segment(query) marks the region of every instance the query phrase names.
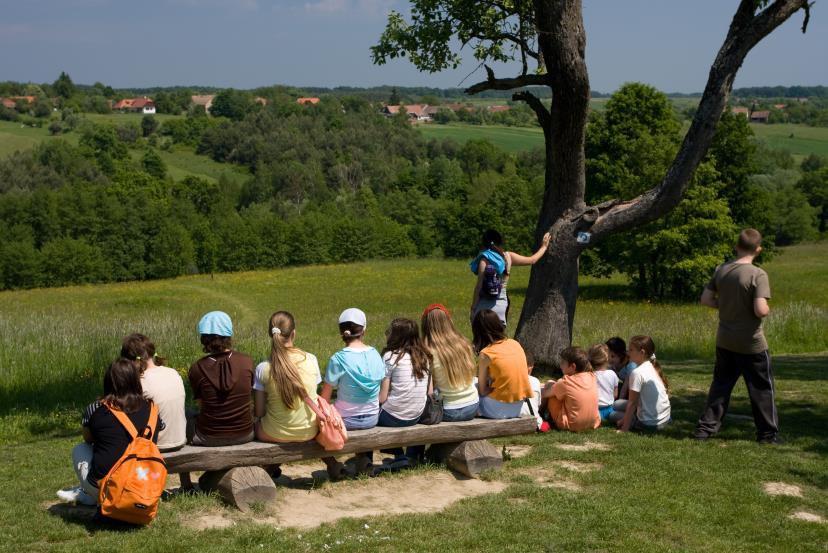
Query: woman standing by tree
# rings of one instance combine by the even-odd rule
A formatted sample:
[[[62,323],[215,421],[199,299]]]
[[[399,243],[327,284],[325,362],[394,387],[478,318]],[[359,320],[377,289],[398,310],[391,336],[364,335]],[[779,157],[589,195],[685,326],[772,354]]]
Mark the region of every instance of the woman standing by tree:
[[[507,285],[512,266],[525,266],[534,265],[545,254],[551,238],[551,233],[544,234],[541,245],[535,253],[528,257],[503,249],[503,238],[497,230],[488,230],[483,233],[481,244],[481,251],[470,264],[471,270],[477,277],[469,317],[473,319],[478,312],[487,309],[494,311],[498,316],[502,324],[506,327],[509,305],[509,301],[507,293]]]

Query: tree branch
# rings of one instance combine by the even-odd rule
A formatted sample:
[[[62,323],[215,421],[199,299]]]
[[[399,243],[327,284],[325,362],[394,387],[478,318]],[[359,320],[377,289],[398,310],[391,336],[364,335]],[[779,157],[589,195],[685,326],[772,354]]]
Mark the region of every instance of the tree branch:
[[[593,239],[598,240],[612,233],[631,228],[659,218],[680,202],[698,165],[705,154],[713,138],[717,124],[726,106],[736,74],[751,49],[798,10],[806,10],[808,0],[778,0],[757,14],[755,0],[742,0],[732,21],[726,38],[711,68],[707,83],[694,119],[672,164],[660,184],[629,201],[622,201],[604,208],[592,228]]]
[[[513,78],[496,78],[492,69],[488,66],[484,66],[487,73],[487,80],[475,84],[465,89],[465,94],[475,94],[487,90],[509,90],[529,86],[549,86],[549,79],[547,75],[533,75],[531,74],[523,75]]]
[[[523,91],[513,94],[512,99],[514,101],[524,101],[535,113],[539,123],[544,132],[549,128],[550,120],[550,113],[541,100],[529,91]]]

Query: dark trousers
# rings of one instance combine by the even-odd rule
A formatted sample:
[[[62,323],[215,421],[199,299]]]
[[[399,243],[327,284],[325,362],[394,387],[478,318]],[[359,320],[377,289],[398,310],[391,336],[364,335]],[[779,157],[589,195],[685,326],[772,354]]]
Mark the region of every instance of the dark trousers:
[[[755,354],[741,354],[717,347],[713,379],[709,392],[705,409],[697,424],[696,434],[701,436],[715,434],[720,430],[723,418],[727,411],[732,391],[740,376],[744,378],[748,392],[757,433],[757,440],[773,439],[778,434],[778,424],[773,375],[768,351]]]

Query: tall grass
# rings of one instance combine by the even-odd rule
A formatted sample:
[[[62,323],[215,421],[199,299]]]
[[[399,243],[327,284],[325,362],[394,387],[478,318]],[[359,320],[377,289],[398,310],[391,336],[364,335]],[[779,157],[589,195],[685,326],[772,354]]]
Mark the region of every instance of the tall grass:
[[[172,366],[184,370],[201,355],[195,327],[200,315],[212,309],[226,310],[234,320],[236,348],[264,359],[268,346],[265,321],[277,309],[291,310],[297,318],[298,344],[324,360],[341,346],[335,325],[339,311],[350,306],[362,307],[368,315],[367,341],[380,348],[386,324],[396,316],[417,318],[426,304],[439,301],[451,307],[461,331],[470,336],[468,312],[473,280],[465,262],[448,260],[395,260],[332,266],[311,266],[272,271],[185,277],[172,280],[8,292],[0,293],[0,414],[16,407],[47,410],[81,403],[98,392],[102,372],[118,351],[121,337],[136,330],[149,335]],[[640,333],[652,335],[664,362],[712,358],[717,314],[696,304],[652,303],[630,298],[619,276],[607,281],[583,278],[575,322],[574,341],[584,346],[617,335],[627,338]],[[774,293],[771,315],[765,325],[773,354],[828,351],[828,292],[820,285],[828,271],[828,243],[789,248],[767,265]],[[513,331],[523,302],[529,270],[515,269],[511,285]]]

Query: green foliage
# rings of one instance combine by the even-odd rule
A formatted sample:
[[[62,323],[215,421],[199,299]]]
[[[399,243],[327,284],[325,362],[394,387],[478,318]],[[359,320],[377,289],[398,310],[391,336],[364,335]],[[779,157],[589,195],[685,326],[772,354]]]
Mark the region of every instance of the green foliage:
[[[76,88],[69,75],[62,71],[57,80],[51,85],[57,95],[63,98],[67,99],[73,96],[76,92]]]
[[[717,264],[722,262],[730,250],[736,230],[726,199],[718,197],[722,188],[721,175],[712,161],[700,164],[690,187],[679,205],[665,217],[636,229],[612,236],[584,257],[584,269],[591,274],[608,276],[614,269],[627,273],[640,296],[659,298],[684,298],[696,296]],[[631,83],[623,86],[608,102],[605,110],[594,115],[588,130],[586,147],[587,159],[588,202],[597,202],[616,197],[629,199],[652,187],[663,177],[676,152],[680,138],[680,127],[668,98],[653,88],[639,83]],[[741,174],[738,162],[733,161],[732,166],[722,165],[731,179]]]
[[[151,114],[145,114],[141,121],[142,136],[146,138],[153,134],[157,130],[159,126],[157,119]]]
[[[167,169],[165,164],[161,157],[154,149],[150,148],[145,153],[142,159],[142,166],[145,171],[155,178],[163,180],[166,176]]]
[[[249,113],[255,110],[258,104],[254,103],[252,95],[248,92],[232,89],[226,89],[215,96],[210,112],[212,116],[221,117],[226,117],[230,119],[238,121],[242,119]]]

